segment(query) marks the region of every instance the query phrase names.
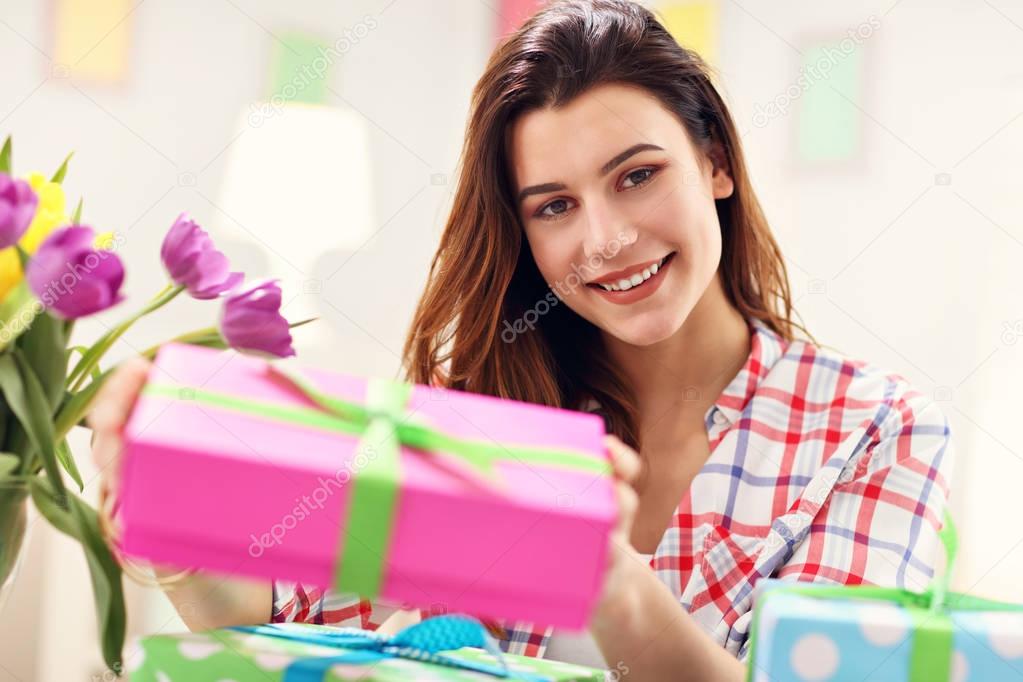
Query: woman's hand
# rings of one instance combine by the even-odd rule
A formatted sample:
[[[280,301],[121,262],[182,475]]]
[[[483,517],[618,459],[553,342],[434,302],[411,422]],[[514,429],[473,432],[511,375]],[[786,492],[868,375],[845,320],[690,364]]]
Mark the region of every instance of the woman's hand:
[[[258,581],[247,578],[229,578],[222,575],[208,575],[198,572],[180,582],[169,582],[166,593],[189,629],[199,631],[228,626],[266,623],[272,619],[271,586],[265,581]],[[126,361],[115,370],[98,392],[86,421],[93,432],[93,457],[108,495],[115,499],[120,489],[121,458],[124,448],[122,432],[151,368],[151,363],[143,358],[137,357]],[[159,579],[170,580],[180,572],[178,567],[153,565],[153,572]]]
[[[97,393],[86,421],[93,432],[92,448],[93,460],[99,471],[102,483],[108,494],[116,496],[120,483],[118,479],[121,467],[121,456],[123,449],[122,431],[148,375],[151,363],[143,358],[137,357],[123,362],[111,375]]]
[[[615,478],[615,491],[618,509],[618,518],[610,536],[609,563],[600,600],[594,614],[595,618],[615,618],[614,614],[627,611],[631,592],[634,582],[628,578],[629,573],[645,563],[632,546],[630,538],[638,506],[638,497],[633,485],[641,470],[641,461],[638,454],[614,435],[608,435],[605,440],[612,464]]]
[[[609,554],[609,565],[602,594],[590,622],[590,630],[609,668],[607,674],[616,679],[667,680],[682,681],[691,680],[742,681],[745,677],[745,667],[712,639],[691,619],[675,596],[631,545],[630,538],[638,506],[638,497],[633,487],[642,466],[637,453],[614,436],[607,436],[606,443],[613,463],[619,512],[617,523],[612,531]]]

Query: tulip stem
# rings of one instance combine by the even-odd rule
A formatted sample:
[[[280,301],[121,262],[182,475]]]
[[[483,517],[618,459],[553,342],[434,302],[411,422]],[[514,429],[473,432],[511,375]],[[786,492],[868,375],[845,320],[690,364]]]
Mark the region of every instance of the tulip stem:
[[[72,372],[67,381],[70,385],[70,392],[74,393],[80,389],[85,379],[98,364],[108,350],[137,320],[161,307],[185,290],[185,286],[168,285],[154,297],[149,303],[99,339],[83,356]]]
[[[140,355],[145,358],[152,360],[163,345],[170,343],[191,343],[208,339],[213,340],[220,337],[218,328],[214,326],[210,326],[192,331],[172,338],[151,347],[143,351]]]
[[[194,330],[169,339],[160,344],[155,345],[148,348],[140,353],[141,356],[150,360],[154,359],[157,353],[162,346],[169,343],[196,343],[196,342],[224,340],[217,325]],[[293,329],[317,320],[319,318],[309,318],[298,322],[289,324],[289,328]]]

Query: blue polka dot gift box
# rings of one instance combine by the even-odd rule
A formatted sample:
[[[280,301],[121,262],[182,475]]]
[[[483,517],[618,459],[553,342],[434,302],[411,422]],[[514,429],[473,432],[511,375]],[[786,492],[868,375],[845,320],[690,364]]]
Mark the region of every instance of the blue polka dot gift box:
[[[748,662],[747,682],[1002,682],[1023,681],[1023,605],[1001,603],[947,591],[948,571],[923,592],[871,586],[838,586],[767,579],[757,583]],[[951,567],[957,545],[951,520],[946,516],[942,537]]]
[[[502,679],[529,682],[602,682],[605,672],[561,662],[504,654],[480,622],[465,615],[446,615],[429,618],[390,636],[356,628],[342,628],[302,623],[290,623],[226,628],[199,633],[156,635],[142,638],[137,647],[129,647],[125,654],[125,671],[132,682],[337,682],[357,679],[365,682],[432,681],[495,682]]]

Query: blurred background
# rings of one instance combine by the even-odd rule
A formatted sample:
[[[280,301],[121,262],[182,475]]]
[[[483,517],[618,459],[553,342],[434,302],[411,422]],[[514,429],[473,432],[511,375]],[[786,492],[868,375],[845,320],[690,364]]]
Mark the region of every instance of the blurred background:
[[[84,222],[124,236],[121,256],[127,264],[130,301],[75,328],[89,342],[164,286],[158,253],[163,234],[182,210],[206,227],[239,270],[282,279],[288,318],[322,317],[294,335],[302,363],[362,374],[395,375],[404,335],[450,206],[471,89],[496,41],[537,6],[532,0],[346,0],[175,0],[0,0],[0,136],[14,134],[16,169],[53,172],[70,149],[76,151],[65,186],[72,203],[85,196]],[[718,83],[741,130],[752,178],[786,258],[799,312],[819,342],[902,374],[940,401],[953,426],[958,456],[952,508],[961,528],[961,556],[953,578],[957,590],[1023,602],[1023,530],[1018,523],[1023,447],[1017,388],[1023,380],[1023,302],[1019,299],[1023,232],[1023,6],[1013,0],[899,0],[803,3],[792,0],[648,1],[682,42],[700,51],[717,71]],[[87,569],[78,545],[33,520],[21,572],[0,619],[0,682],[103,680]],[[125,358],[179,330],[213,323],[213,308],[181,296],[166,313],[135,326],[113,351],[114,359]],[[131,633],[180,632],[184,627],[163,594],[128,584]],[[92,501],[98,491],[85,431],[71,437]]]

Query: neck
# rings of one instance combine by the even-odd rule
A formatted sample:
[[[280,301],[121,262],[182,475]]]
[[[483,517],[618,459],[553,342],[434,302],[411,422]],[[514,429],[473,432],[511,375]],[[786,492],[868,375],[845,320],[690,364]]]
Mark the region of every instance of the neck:
[[[605,334],[605,342],[610,356],[625,374],[635,393],[641,415],[662,415],[674,408],[677,413],[694,409],[701,418],[707,407],[714,402],[747,360],[750,352],[750,333],[743,315],[728,300],[720,281],[720,276],[715,276],[707,290],[681,326],[671,337],[647,346],[633,346]],[[691,389],[696,389],[696,399],[678,404]]]

